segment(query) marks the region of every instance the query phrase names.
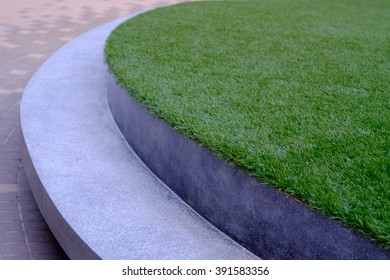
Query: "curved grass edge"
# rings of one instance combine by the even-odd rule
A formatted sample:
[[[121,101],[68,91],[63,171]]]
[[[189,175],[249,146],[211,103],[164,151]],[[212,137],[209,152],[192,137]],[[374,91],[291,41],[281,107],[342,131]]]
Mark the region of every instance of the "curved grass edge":
[[[264,259],[366,259],[390,259],[390,251],[383,250],[366,238],[337,221],[331,220],[292,198],[286,194],[268,186],[247,175],[224,160],[217,159],[211,152],[192,140],[175,131],[169,124],[156,117],[141,104],[131,97],[125,89],[118,85],[115,77],[108,72],[107,101],[114,119],[126,140],[139,157],[152,172],[199,214],[244,247]]]
[[[177,130],[189,137],[196,140],[201,142],[204,146],[215,152],[217,156],[234,163],[235,165],[243,167],[248,173],[252,174],[253,170],[246,165],[241,163],[236,157],[228,157],[222,153],[217,147],[201,140],[197,134],[182,128],[182,123],[178,122],[177,123],[177,119],[168,117],[163,114],[161,114],[161,110],[156,106],[156,104],[147,100],[140,94],[138,89],[134,85],[129,85],[128,81],[116,72],[116,75],[120,83],[126,87],[133,96],[135,98],[139,101],[143,103],[148,109],[155,113],[155,114],[169,123]],[[386,237],[382,238],[382,239],[360,225],[353,221],[349,221],[342,218],[343,222],[356,229],[357,229],[364,234],[372,238],[381,245],[387,248],[389,247]],[[290,194],[308,204],[312,207],[325,213],[330,217],[335,218],[340,218],[340,213],[336,213],[322,208],[317,206],[315,203],[311,203],[310,199],[305,198],[300,194],[293,191],[289,191]],[[282,190],[286,191],[283,185],[278,182],[268,178],[267,182],[272,185]],[[265,179],[260,176],[257,176],[259,179]],[[115,71],[110,66],[111,70],[115,73]],[[240,149],[235,152],[239,153]],[[383,184],[387,184],[384,180]],[[388,206],[386,203],[384,207]],[[110,65],[110,61],[108,61],[109,65]],[[383,231],[386,233],[386,230]]]

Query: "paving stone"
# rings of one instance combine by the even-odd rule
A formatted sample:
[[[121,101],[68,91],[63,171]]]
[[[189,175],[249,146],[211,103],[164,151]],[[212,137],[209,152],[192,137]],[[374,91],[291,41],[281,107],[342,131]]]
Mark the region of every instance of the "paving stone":
[[[4,260],[30,260],[33,259],[29,256],[31,255],[25,254],[12,254],[10,255],[5,255],[1,258]]]
[[[15,108],[18,103],[19,105],[20,99],[21,98],[18,98],[13,94],[11,94],[2,100],[2,104],[3,106],[7,106],[9,109],[13,109],[14,106]],[[15,84],[13,83],[15,82],[11,79],[10,79],[8,84],[11,85]],[[6,123],[10,121],[12,121],[12,119],[7,118],[6,120],[2,120]],[[16,119],[18,118],[16,116],[12,116]]]
[[[0,175],[0,182],[3,183],[8,183],[10,184],[17,183],[17,174],[11,174],[7,175]],[[1,193],[1,188],[0,191]]]
[[[14,69],[8,72],[13,75],[20,76],[24,75],[28,73],[29,72],[21,69]]]
[[[13,210],[15,211],[0,211],[0,221],[19,221],[20,219],[19,214],[17,210]]]
[[[31,53],[26,56],[27,57],[35,59],[39,59],[44,58],[47,56],[44,54],[35,53]]]
[[[0,193],[0,201],[12,201],[17,200],[17,194],[16,192],[14,193]]]
[[[47,43],[47,41],[41,40],[33,40],[32,43],[38,45],[43,45]]]
[[[18,211],[18,203],[15,201],[0,201],[0,214],[3,211]]]
[[[15,151],[11,152],[4,150],[1,154],[1,158],[5,160],[15,160],[20,161],[21,157],[20,153],[20,149],[19,151]]]
[[[24,236],[23,232],[19,231],[21,232],[17,231],[19,232],[0,232],[0,243],[4,243],[19,242],[24,242]]]
[[[26,244],[23,242],[15,242],[13,243],[0,243],[0,253],[3,255],[15,255],[15,254],[19,255],[28,254],[28,250]]]
[[[20,163],[20,160],[4,159],[0,159],[0,166],[7,167],[18,167]]]
[[[4,151],[9,152],[19,152],[20,150],[20,145],[19,141],[13,141],[13,144],[9,144],[4,146]]]
[[[10,173],[15,172],[17,173],[18,169],[18,167],[11,167],[7,166],[7,167],[0,166],[0,175],[5,175]],[[3,157],[4,153],[1,153],[0,156]]]
[[[17,184],[9,183],[2,183],[5,182],[0,179],[0,189],[0,194],[10,193],[14,193],[18,191],[17,186]],[[1,179],[2,175],[0,175],[0,177]],[[7,176],[6,174],[4,177]]]
[[[0,221],[0,233],[3,232],[9,232],[22,231],[21,221]]]

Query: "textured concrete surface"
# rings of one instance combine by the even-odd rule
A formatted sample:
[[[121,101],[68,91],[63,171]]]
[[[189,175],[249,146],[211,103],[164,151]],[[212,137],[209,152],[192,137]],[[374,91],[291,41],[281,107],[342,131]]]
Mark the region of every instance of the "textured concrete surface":
[[[106,39],[110,32],[120,21],[116,21],[93,30],[72,41],[54,54],[38,71],[28,83],[21,104],[21,126],[25,142],[31,161],[26,153],[21,154],[28,177],[32,179],[32,188],[43,215],[70,259],[256,259],[257,257],[233,241],[200,216],[151,173],[132,150],[115,124],[107,103],[106,90],[107,69],[104,60],[103,50]]]
[[[19,104],[26,84],[37,69],[51,54],[65,43],[94,27],[136,11],[174,3],[180,1],[160,1],[154,0],[141,1],[71,0],[60,0],[8,1],[0,0],[1,7],[0,12],[0,259],[63,259],[67,258],[53,236],[39,211],[26,178],[24,169],[21,163],[20,147],[21,137],[19,119]]]

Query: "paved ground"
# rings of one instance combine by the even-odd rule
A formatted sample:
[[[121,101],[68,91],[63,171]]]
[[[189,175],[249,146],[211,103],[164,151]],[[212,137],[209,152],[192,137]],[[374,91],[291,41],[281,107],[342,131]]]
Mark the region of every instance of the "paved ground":
[[[52,0],[12,1],[0,0],[0,66],[0,259],[67,259],[66,255],[56,241],[44,220],[37,206],[28,183],[21,163],[20,150],[21,133],[19,119],[19,107],[24,88],[31,77],[38,68],[52,53],[74,37],[81,34],[98,25],[140,10],[180,2],[179,0],[161,1],[136,1],[82,0]]]

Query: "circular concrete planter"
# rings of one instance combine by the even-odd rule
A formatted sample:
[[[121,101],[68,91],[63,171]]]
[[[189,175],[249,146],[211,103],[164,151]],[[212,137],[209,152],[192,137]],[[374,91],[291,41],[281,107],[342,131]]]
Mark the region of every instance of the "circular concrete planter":
[[[350,229],[315,212],[287,196],[244,174],[239,170],[218,159],[198,144],[176,133],[169,125],[154,117],[123,90],[109,73],[103,62],[104,43],[111,30],[124,19],[97,28],[69,43],[50,58],[33,77],[26,88],[21,107],[21,126],[23,134],[22,159],[30,183],[41,212],[61,245],[71,259],[257,259],[254,255],[227,237],[225,233],[260,257],[271,259],[390,259],[390,252],[381,249]],[[107,97],[111,110],[107,106]]]
[[[108,73],[108,100],[111,111],[118,126],[129,143],[138,155],[152,171],[189,205],[218,228],[262,258],[269,259],[386,259],[390,258],[389,250],[384,251],[359,234],[337,222],[329,219],[282,193],[246,175],[242,171],[215,157],[207,150],[192,140],[184,137],[163,121],[156,118],[140,104],[129,96],[128,92],[118,85],[112,74]]]

